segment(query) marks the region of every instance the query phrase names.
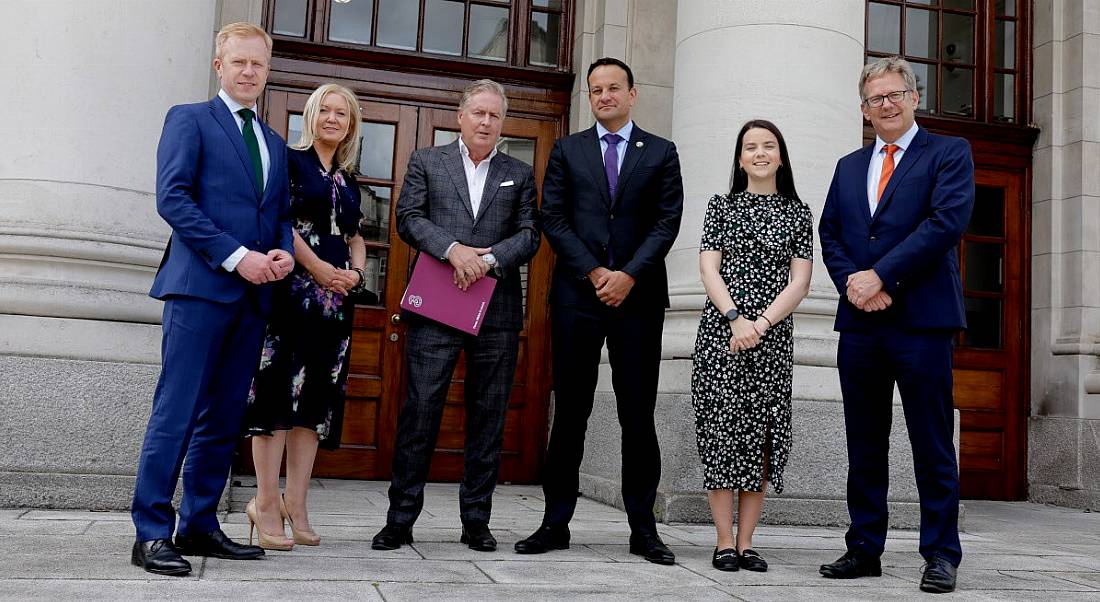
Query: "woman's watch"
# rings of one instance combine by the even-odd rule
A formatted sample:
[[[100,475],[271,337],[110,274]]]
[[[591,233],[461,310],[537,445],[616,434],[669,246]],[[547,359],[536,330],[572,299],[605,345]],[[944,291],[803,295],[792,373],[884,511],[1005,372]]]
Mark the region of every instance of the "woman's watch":
[[[736,320],[740,315],[739,311],[737,307],[733,307],[725,313],[725,317],[731,322]]]

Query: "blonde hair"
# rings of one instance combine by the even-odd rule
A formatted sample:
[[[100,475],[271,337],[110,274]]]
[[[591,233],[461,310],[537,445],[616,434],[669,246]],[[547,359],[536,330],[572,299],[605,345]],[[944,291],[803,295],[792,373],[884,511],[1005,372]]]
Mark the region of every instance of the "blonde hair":
[[[864,66],[859,79],[859,96],[863,100],[864,88],[867,82],[890,73],[895,73],[901,76],[907,90],[917,91],[917,84],[915,74],[910,64],[904,59],[899,56],[882,57],[874,62]]]
[[[490,79],[481,79],[470,84],[464,89],[460,103],[459,109],[465,109],[472,97],[483,92],[490,92],[499,96],[502,101],[502,113],[506,115],[508,107],[508,100],[502,85]]]
[[[272,48],[272,39],[263,29],[256,25],[248,22],[236,22],[223,26],[216,36],[215,41],[215,58],[223,58],[224,45],[230,37],[244,38],[259,37],[263,39],[270,55]]]
[[[344,98],[349,108],[349,124],[348,131],[344,138],[337,146],[334,157],[339,168],[349,173],[359,159],[361,111],[359,103],[354,93],[346,87],[335,83],[327,83],[316,89],[307,100],[303,114],[303,120],[301,138],[290,147],[300,150],[308,149],[312,146],[316,137],[315,124],[321,103],[328,94],[336,94]]]

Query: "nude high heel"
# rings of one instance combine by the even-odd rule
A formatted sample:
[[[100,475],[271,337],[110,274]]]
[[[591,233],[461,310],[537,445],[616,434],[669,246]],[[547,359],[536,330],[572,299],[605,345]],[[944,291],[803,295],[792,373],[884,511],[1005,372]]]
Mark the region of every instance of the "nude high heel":
[[[303,545],[316,546],[320,544],[320,536],[315,532],[311,530],[300,530],[295,527],[293,522],[290,517],[285,504],[284,497],[280,494],[280,512],[290,526],[292,533],[294,543]]]
[[[250,522],[249,540],[250,546],[253,541],[253,530],[255,530],[258,536],[258,545],[262,548],[270,550],[283,551],[289,551],[293,549],[294,542],[285,537],[285,533],[277,535],[270,535],[263,532],[259,527],[258,514],[256,502],[256,498],[254,496],[246,506],[246,514]]]

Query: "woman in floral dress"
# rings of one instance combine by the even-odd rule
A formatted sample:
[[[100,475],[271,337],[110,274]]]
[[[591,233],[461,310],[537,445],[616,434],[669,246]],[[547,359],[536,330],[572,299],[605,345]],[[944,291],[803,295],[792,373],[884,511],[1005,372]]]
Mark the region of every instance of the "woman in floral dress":
[[[783,489],[783,474],[791,444],[791,410],[793,351],[793,311],[808,293],[812,266],[812,215],[796,193],[785,140],[774,124],[760,119],[746,123],[738,134],[730,194],[713,196],[706,211],[700,253],[700,272],[708,298],[702,315],[693,358],[692,391],[699,451],[717,538],[712,564],[720,570],[767,570],[767,563],[752,547],[752,536],[762,511],[766,486],[770,482],[778,494]],[[737,533],[733,532],[734,490],[738,490]]]
[[[262,355],[249,399],[245,424],[252,441],[252,451],[257,477],[257,495],[246,508],[251,522],[259,527],[260,546],[271,549],[289,550],[294,544],[317,545],[320,539],[309,524],[306,499],[317,448],[337,449],[341,433],[354,305],[347,295],[362,288],[364,282],[365,244],[358,230],[361,215],[359,187],[350,172],[358,159],[360,111],[357,99],[347,87],[327,83],[311,94],[304,109],[302,139],[287,153],[296,265],[290,276],[279,285]],[[279,494],[279,474],[284,448],[286,452],[286,494]],[[293,540],[286,538],[282,519],[290,521]]]

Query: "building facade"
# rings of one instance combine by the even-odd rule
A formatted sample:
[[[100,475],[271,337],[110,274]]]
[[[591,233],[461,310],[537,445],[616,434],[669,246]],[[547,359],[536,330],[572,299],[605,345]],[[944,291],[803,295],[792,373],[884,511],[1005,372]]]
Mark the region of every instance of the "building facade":
[[[505,83],[511,100],[502,149],[533,164],[539,181],[554,138],[591,126],[584,71],[593,59],[614,55],[633,66],[639,93],[634,118],[644,128],[677,142],[686,196],[682,230],[668,261],[672,301],[666,320],[658,420],[664,455],[659,514],[667,520],[707,519],[690,402],[690,356],[704,295],[696,264],[705,201],[727,187],[737,131],[748,118],[770,118],[785,132],[802,196],[818,216],[836,159],[873,137],[859,115],[856,77],[865,61],[901,52],[916,66],[922,100],[917,122],[933,131],[967,137],[974,150],[978,187],[974,218],[960,248],[970,329],[959,337],[955,360],[963,497],[985,499],[1023,499],[1100,509],[1100,71],[1100,4],[1089,0],[345,0],[211,0],[164,3],[59,0],[32,4],[0,2],[0,13],[13,27],[2,43],[12,117],[2,126],[12,147],[0,157],[0,453],[0,505],[126,508],[159,364],[159,303],[145,296],[169,233],[154,204],[154,154],[164,113],[171,104],[201,101],[217,92],[211,70],[213,35],[223,24],[244,19],[263,25],[275,38],[272,71],[261,108],[266,122],[294,141],[307,93],[325,80],[354,88],[363,103],[363,150],[359,165],[370,283],[381,301],[357,311],[343,448],[319,456],[317,475],[387,479],[401,397],[403,328],[397,309],[413,254],[395,235],[392,214],[408,157],[415,148],[451,141],[458,131],[453,111],[465,83],[486,76]],[[838,296],[817,256],[810,295],[796,312],[795,439],[785,493],[767,507],[771,522],[843,524],[846,460],[832,321]],[[546,244],[526,271],[526,318],[517,377],[507,421],[502,480],[536,483],[552,412],[546,297],[553,256]],[[618,498],[618,425],[606,369],[590,424],[582,482],[585,494],[614,503]],[[892,497],[897,524],[914,524],[916,494],[901,408],[895,412]],[[453,481],[460,475],[463,429],[458,370],[430,478]],[[251,470],[245,445],[236,470]]]

